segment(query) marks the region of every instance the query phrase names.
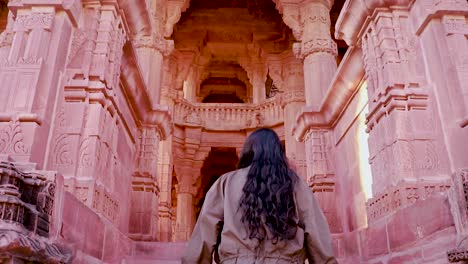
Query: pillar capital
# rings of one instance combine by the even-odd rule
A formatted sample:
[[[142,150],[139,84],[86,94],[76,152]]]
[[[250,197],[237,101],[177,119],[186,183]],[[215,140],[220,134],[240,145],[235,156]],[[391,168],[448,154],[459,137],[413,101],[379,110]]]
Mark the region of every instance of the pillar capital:
[[[311,0],[309,1],[305,1],[299,4],[295,3],[290,3],[281,5],[280,13],[282,11],[283,21],[292,29],[294,36],[302,42],[293,44],[293,50],[296,57],[302,59],[314,53],[323,52],[336,56],[337,54],[337,45],[332,39],[330,35],[331,20],[329,14],[333,1],[321,0]]]
[[[160,35],[153,34],[151,35],[136,35],[132,40],[133,45],[138,49],[141,48],[145,48],[152,49],[160,53],[165,56],[167,56],[171,54],[174,49],[174,41],[172,40],[167,40],[161,37]]]
[[[293,43],[293,51],[296,57],[300,59],[303,59],[310,55],[315,53],[322,52],[328,53],[334,56],[337,56],[337,44],[330,38],[316,38],[300,43]]]

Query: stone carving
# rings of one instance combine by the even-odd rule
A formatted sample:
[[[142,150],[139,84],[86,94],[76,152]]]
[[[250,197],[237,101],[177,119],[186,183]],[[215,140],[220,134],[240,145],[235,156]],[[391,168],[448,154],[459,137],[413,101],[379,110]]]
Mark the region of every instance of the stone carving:
[[[336,57],[337,53],[337,45],[332,39],[328,38],[323,39],[319,38],[318,38],[306,41],[301,44],[297,43],[294,44],[293,49],[295,56],[302,59],[306,57],[311,54],[319,52],[324,52],[329,53]]]
[[[307,180],[310,187],[314,192],[333,192],[335,187],[334,173],[335,173],[330,160],[330,148],[327,143],[327,130],[310,130],[306,137],[305,135],[307,164]]]
[[[274,125],[280,123],[283,118],[283,108],[285,104],[295,101],[305,101],[300,97],[303,92],[298,91],[290,93],[280,93],[270,100],[254,105],[217,104],[216,106],[210,104],[196,103],[192,103],[185,100],[177,99],[174,109],[174,120],[176,124],[194,124],[201,125],[206,128],[218,130],[228,127],[231,129],[243,129],[256,126],[253,125]],[[219,121],[228,121],[221,127]]]
[[[26,30],[39,29],[51,29],[55,14],[53,13],[47,13],[31,12],[33,13],[26,14],[22,14],[18,15],[15,21],[15,30],[28,29]]]
[[[39,172],[34,171],[26,172],[19,169],[15,163],[0,161],[0,244],[0,251],[4,257],[15,259],[16,258],[43,263],[68,263],[71,257],[70,252],[56,244],[50,242],[47,238],[49,235],[49,226],[54,207],[55,183],[49,180]],[[14,229],[11,228],[11,224],[15,225]]]
[[[21,233],[13,230],[2,230],[0,232],[0,251],[12,256],[18,257],[22,260],[28,260],[41,263],[61,264],[70,263],[71,259],[71,251],[57,244],[49,242],[39,238]]]
[[[368,200],[366,204],[367,210],[367,215],[369,223],[373,222],[388,215],[402,207],[406,206],[422,199],[425,199],[436,193],[442,193],[447,191],[451,186],[449,182],[433,183],[421,181],[415,183],[413,182],[408,182],[402,181],[387,189],[386,191]]]
[[[154,36],[138,36],[134,37],[133,42],[135,46],[135,48],[150,48],[158,50],[165,56],[167,56],[171,54],[174,49],[174,41],[172,40],[163,39],[157,36],[153,35]]]
[[[96,77],[101,81],[105,83],[105,87],[110,90],[114,89],[119,85],[120,67],[123,50],[123,46],[126,40],[126,34],[120,16],[116,16],[107,8],[111,8],[107,6],[100,9],[86,9],[84,15],[89,22],[82,28],[75,31],[73,37],[71,49],[69,57],[69,72],[72,80],[80,75],[80,79]]]
[[[21,123],[18,121],[11,121],[0,130],[0,153],[15,154],[27,154],[30,152],[30,148],[23,142],[24,136],[22,132]]]
[[[189,114],[185,116],[185,122],[189,124],[200,125],[202,121],[199,115],[195,112],[190,112]]]
[[[152,178],[152,177],[156,177],[156,169],[159,143],[160,141],[160,134],[155,127],[145,127],[140,130],[138,151],[137,172],[135,172],[139,175]]]
[[[54,163],[58,166],[72,166],[74,163],[71,152],[69,139],[69,135],[67,134],[60,134],[56,140],[56,141],[54,149]]]

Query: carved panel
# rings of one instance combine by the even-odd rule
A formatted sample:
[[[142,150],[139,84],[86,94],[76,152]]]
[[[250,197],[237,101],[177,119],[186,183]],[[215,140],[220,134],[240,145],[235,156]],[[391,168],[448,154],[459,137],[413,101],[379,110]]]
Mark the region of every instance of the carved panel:
[[[402,181],[387,189],[383,192],[368,200],[366,204],[368,222],[370,223],[389,215],[401,208],[409,205],[419,200],[425,199],[437,193],[442,193],[447,191],[451,186],[449,181],[443,182],[430,182],[424,181],[412,182]]]
[[[5,126],[0,130],[0,153],[13,154],[29,154],[30,150],[30,146],[27,146],[23,140],[24,136],[22,130],[20,121],[11,121]]]
[[[319,130],[311,129],[305,138],[306,150],[307,173],[308,183],[313,192],[333,192],[335,183],[334,180],[334,167],[331,158],[331,148],[329,144],[329,138],[328,131],[324,130]]]

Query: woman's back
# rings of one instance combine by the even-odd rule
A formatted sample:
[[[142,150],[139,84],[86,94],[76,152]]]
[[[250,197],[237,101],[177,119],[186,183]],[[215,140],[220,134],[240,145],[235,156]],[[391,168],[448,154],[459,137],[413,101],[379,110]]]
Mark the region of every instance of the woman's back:
[[[241,158],[240,164],[241,169],[227,173],[220,177],[210,189],[206,196],[205,200],[182,263],[211,263],[214,252],[216,262],[225,263],[303,263],[307,257],[310,263],[335,263],[329,229],[323,214],[307,185],[289,168],[282,152],[279,139],[273,131],[262,129],[253,133],[246,142]],[[274,150],[269,149],[271,145],[275,146]]]

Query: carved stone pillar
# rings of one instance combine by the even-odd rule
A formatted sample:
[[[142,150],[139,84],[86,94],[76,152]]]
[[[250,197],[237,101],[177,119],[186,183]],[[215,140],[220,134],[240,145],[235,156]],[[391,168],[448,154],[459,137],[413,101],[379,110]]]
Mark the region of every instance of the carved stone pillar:
[[[168,242],[171,240],[172,232],[172,222],[171,218],[172,214],[171,202],[172,196],[171,198],[172,184],[173,165],[172,152],[172,137],[170,137],[164,141],[161,141],[160,144],[158,158],[158,177],[160,184],[159,218],[159,230],[158,241],[163,241]]]
[[[177,188],[177,205],[175,233],[175,241],[187,241],[190,237],[193,229],[194,223],[194,207],[193,200],[195,193],[195,188],[193,185],[193,169],[189,167],[177,169],[177,173],[182,175],[177,177],[180,178]]]
[[[328,221],[332,232],[337,233],[342,231],[342,227],[338,217],[338,213],[336,203],[337,202],[335,190],[335,171],[332,147],[332,134],[330,130],[322,129],[310,129],[308,134],[305,137],[305,148],[307,160],[307,182],[317,198]]]
[[[302,73],[302,65],[301,61],[293,56],[285,58],[283,62],[284,71],[283,72],[284,79],[282,84],[286,85],[288,90],[283,92],[284,118],[285,140],[286,155],[291,163],[295,168],[297,173],[305,180],[307,179],[307,168],[305,148],[304,142],[297,141],[293,134],[293,129],[296,123],[296,118],[305,104],[304,89],[304,77]]]
[[[1,48],[4,59],[0,63],[0,124],[0,153],[7,154],[18,160],[37,163],[39,167],[44,167],[48,138],[51,132],[52,115],[56,101],[57,89],[61,80],[61,75],[56,73],[65,71],[65,63],[71,39],[72,26],[79,17],[79,1],[70,1],[70,5],[59,3],[53,6],[47,1],[34,1],[26,5],[21,1],[11,1],[7,4],[11,12],[7,32],[0,37]]]
[[[333,1],[305,1],[297,5],[284,5],[283,10],[283,19],[293,30],[294,35],[302,42],[294,44],[293,49],[294,53],[298,58],[303,60],[304,76],[305,103],[307,108],[303,111],[320,113],[323,101],[336,71],[337,67],[336,61],[337,47],[330,34],[330,17],[329,12]],[[305,139],[305,152],[307,168],[307,181],[318,200],[327,218],[332,232],[341,232],[342,228],[337,218],[337,213],[333,158],[329,130],[316,128],[309,128]],[[329,124],[325,123],[321,125],[328,128]]]
[[[318,110],[325,95],[337,68],[336,58],[337,52],[337,48],[336,44],[332,39],[330,33],[330,19],[329,12],[332,4],[327,1],[307,1],[299,7],[300,26],[302,30],[301,38],[301,43],[294,44],[293,48],[296,56],[304,60],[304,70],[305,92],[306,104],[314,110]]]
[[[414,31],[419,39],[419,45],[416,46],[414,51],[421,51],[425,63],[425,67],[431,84],[428,88],[433,88],[435,98],[438,103],[433,113],[439,113],[442,129],[449,158],[452,173],[468,165],[468,155],[465,155],[465,151],[468,147],[468,142],[464,139],[468,138],[468,45],[467,41],[468,33],[468,2],[462,1],[440,0],[442,1],[416,1],[410,12]]]
[[[158,232],[159,204],[159,186],[157,180],[157,165],[158,149],[160,141],[160,135],[156,128],[152,127],[145,127],[141,129],[141,133],[139,137],[138,154],[137,168],[132,177],[132,186],[129,229],[129,236],[135,240],[155,240]]]
[[[436,115],[436,104],[433,93],[426,79],[422,63],[421,47],[417,38],[412,32],[411,22],[408,11],[404,9],[387,9],[383,8],[375,11],[361,31],[358,44],[362,46],[365,71],[365,77],[367,81],[369,98],[369,113],[366,118],[367,129],[369,133],[370,161],[373,179],[373,188],[374,198],[368,201],[368,214],[369,222],[388,214],[406,204],[411,203],[430,194],[431,186],[440,184],[444,186],[449,182],[449,169],[446,151],[442,143],[442,135],[440,122]]]
[[[266,98],[266,93],[265,86],[266,76],[264,72],[264,65],[261,63],[257,63],[252,66],[252,70],[251,77],[250,76],[253,88],[252,87],[253,91],[252,97],[253,103],[259,103],[265,100]]]

